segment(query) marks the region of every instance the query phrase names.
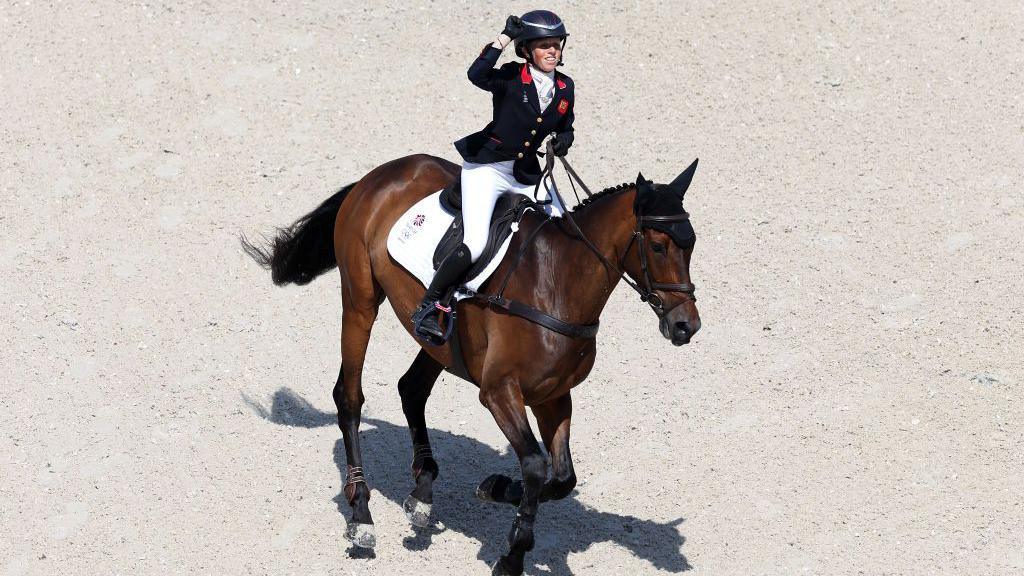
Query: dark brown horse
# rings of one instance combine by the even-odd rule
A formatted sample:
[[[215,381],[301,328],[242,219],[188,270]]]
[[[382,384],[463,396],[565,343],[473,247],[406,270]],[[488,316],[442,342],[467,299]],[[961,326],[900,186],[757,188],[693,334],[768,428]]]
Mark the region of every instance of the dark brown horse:
[[[681,202],[696,167],[696,162],[669,185],[658,185],[638,177],[636,183],[617,186],[591,196],[565,218],[549,218],[537,212],[527,212],[504,260],[489,282],[505,277],[512,267],[503,296],[572,325],[595,325],[614,288],[623,277],[655,311],[661,333],[675,345],[685,344],[701,327],[688,268],[696,237]],[[304,284],[338,265],[342,291],[341,368],[333,393],[347,456],[348,478],[344,492],[354,512],[345,534],[359,546],[372,547],[375,542],[358,432],[363,401],[362,372],[372,325],[385,298],[411,334],[410,316],[425,288],[389,256],[386,245],[390,228],[411,205],[458,177],[458,166],[433,156],[413,155],[384,164],[343,189],[289,227],[280,230],[269,248],[263,249],[242,240],[247,252],[271,271],[275,284]],[[534,546],[533,525],[540,501],[567,497],[577,483],[569,451],[571,389],[587,377],[596,359],[596,337],[562,334],[479,298],[460,302],[457,329],[468,378],[479,386],[479,401],[488,409],[520,459],[522,481],[492,474],[477,490],[482,499],[519,505],[509,536],[510,551],[495,564],[493,574],[522,574],[525,553]],[[450,345],[423,348],[397,385],[412,438],[414,488],[404,507],[412,523],[427,525],[438,466],[431,453],[423,408],[441,370],[457,366]],[[526,406],[532,410],[550,459],[550,467],[528,421]]]

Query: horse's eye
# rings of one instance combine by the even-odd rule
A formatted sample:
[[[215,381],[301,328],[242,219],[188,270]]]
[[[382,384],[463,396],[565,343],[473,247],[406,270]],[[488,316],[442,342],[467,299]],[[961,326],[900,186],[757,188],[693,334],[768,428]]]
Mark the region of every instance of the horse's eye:
[[[666,246],[663,244],[658,243],[654,243],[653,245],[652,243],[652,250],[657,253],[662,254],[666,253]]]

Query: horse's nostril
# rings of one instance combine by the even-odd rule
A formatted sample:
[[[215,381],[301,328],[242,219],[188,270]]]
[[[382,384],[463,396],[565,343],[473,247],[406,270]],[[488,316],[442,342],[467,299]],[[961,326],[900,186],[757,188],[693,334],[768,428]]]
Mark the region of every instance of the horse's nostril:
[[[686,322],[677,322],[673,325],[677,331],[682,331],[688,334],[691,332],[690,328]]]

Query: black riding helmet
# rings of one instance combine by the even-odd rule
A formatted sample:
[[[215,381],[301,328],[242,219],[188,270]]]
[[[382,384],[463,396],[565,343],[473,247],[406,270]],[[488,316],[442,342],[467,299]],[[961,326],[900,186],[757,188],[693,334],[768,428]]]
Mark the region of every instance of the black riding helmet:
[[[531,60],[530,56],[526,51],[526,46],[530,41],[548,38],[561,38],[562,42],[561,48],[563,52],[568,34],[562,20],[555,13],[545,10],[535,10],[523,14],[520,18],[524,26],[525,30],[520,36],[515,39],[515,54],[529,61]],[[563,64],[560,53],[558,65]]]

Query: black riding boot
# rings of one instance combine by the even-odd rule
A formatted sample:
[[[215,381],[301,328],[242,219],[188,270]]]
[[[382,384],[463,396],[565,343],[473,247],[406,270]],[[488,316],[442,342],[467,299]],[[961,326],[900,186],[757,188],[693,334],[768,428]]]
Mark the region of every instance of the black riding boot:
[[[461,244],[450,253],[440,263],[422,301],[413,314],[414,329],[417,336],[422,338],[433,344],[444,344],[445,333],[441,328],[439,322],[439,311],[437,304],[451,286],[456,283],[472,264],[471,254],[466,244]]]

